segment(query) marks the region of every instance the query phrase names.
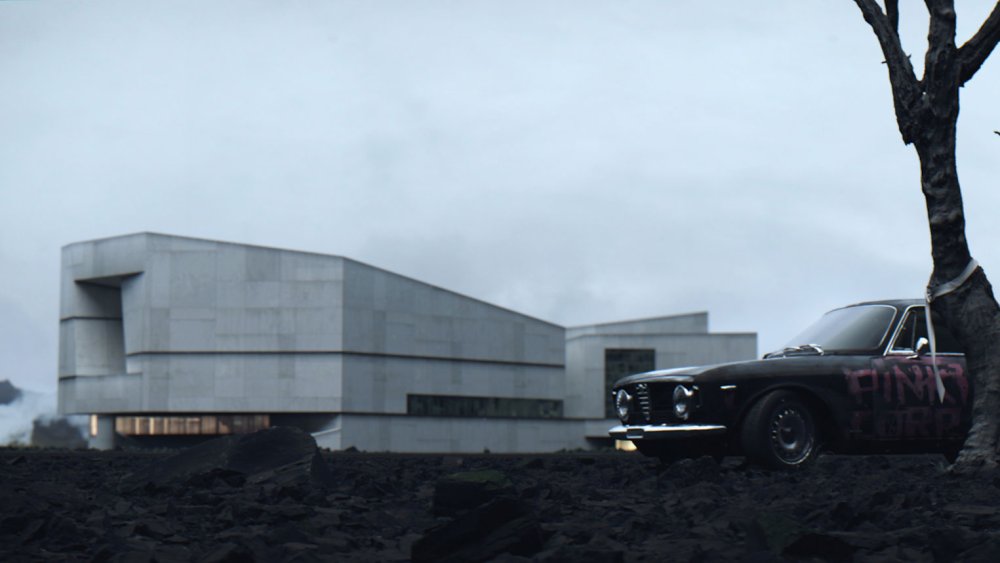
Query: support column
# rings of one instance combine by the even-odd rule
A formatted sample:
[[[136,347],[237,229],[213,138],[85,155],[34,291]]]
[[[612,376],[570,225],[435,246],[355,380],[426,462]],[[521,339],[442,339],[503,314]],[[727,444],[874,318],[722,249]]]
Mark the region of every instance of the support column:
[[[115,417],[108,415],[91,415],[90,424],[90,431],[88,437],[88,447],[92,449],[103,450],[110,450],[115,448]]]
[[[338,450],[342,449],[342,417],[338,415],[333,417],[319,430],[311,433],[316,442],[318,447],[333,450]]]

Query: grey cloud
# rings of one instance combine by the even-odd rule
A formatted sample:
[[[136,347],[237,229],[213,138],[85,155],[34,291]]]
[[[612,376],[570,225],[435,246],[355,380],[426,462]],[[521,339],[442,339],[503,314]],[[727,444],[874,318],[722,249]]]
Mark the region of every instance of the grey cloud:
[[[2,365],[16,367],[15,383],[30,388],[54,387],[59,246],[78,240],[148,230],[345,255],[555,322],[571,324],[709,309],[714,330],[760,331],[762,349],[774,347],[823,310],[860,299],[918,295],[931,266],[915,158],[900,142],[877,42],[851,3],[635,2],[186,2],[0,3],[0,71],[6,80],[0,98],[0,293],[24,312],[19,319],[0,315],[0,334],[28,338],[29,345],[3,349]],[[999,235],[989,214],[1000,202],[992,189],[1000,123],[993,100],[1000,78],[992,61],[964,91],[959,155],[973,248],[988,271],[1000,258],[989,242]],[[962,3],[960,36],[987,9]],[[917,19],[904,18],[908,41],[925,33]]]

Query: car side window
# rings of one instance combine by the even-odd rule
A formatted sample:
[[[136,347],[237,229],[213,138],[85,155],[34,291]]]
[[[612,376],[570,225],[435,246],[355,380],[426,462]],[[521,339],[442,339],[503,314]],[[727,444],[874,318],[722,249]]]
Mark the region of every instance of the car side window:
[[[902,353],[911,353],[913,352],[916,339],[914,335],[914,315],[911,310],[906,316],[899,332],[891,348],[891,352]]]
[[[921,338],[928,338],[924,308],[910,310],[890,351],[898,353],[911,353],[915,350],[916,342]],[[952,354],[959,354],[963,353],[961,346],[948,328],[938,316],[934,314],[933,318],[937,353]]]

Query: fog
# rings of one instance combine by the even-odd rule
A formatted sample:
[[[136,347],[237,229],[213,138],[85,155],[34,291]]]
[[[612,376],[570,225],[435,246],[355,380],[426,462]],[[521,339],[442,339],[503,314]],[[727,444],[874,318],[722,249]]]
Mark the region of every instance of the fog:
[[[0,445],[30,445],[33,422],[36,418],[46,421],[50,420],[56,411],[56,394],[51,392],[22,391],[21,396],[9,404],[0,404]]]

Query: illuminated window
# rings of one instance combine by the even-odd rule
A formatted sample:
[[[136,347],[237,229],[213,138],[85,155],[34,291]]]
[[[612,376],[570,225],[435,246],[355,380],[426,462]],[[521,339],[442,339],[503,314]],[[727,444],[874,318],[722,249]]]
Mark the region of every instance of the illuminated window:
[[[119,434],[140,436],[147,435],[212,435],[250,433],[270,427],[270,415],[209,415],[187,416],[118,416],[115,420],[115,429]],[[92,431],[95,427],[96,416],[92,420]]]
[[[561,418],[563,414],[563,404],[560,400],[482,397],[427,395],[407,395],[407,414],[413,415],[459,417],[536,418]]]

